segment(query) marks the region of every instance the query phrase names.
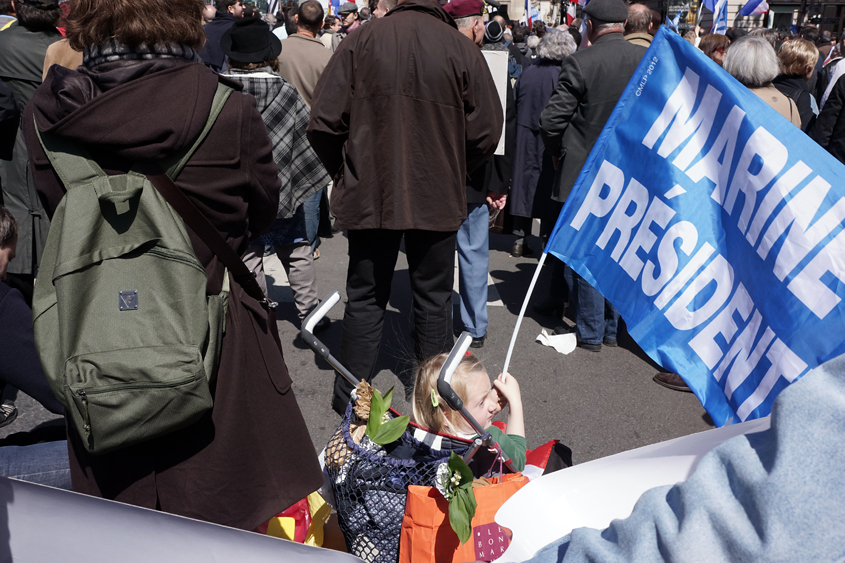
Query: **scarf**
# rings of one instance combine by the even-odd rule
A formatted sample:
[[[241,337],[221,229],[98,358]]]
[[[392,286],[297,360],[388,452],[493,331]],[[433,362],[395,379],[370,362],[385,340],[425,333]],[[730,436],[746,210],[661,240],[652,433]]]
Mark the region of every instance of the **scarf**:
[[[182,58],[196,62],[202,62],[195,50],[189,46],[173,43],[167,43],[151,45],[140,45],[136,47],[130,47],[122,44],[112,38],[105,44],[84,47],[83,56],[83,65],[90,69],[103,63],[121,60],[145,60],[161,58]]]
[[[326,170],[306,138],[306,128],[309,122],[310,112],[294,86],[286,82],[283,78],[266,67],[254,70],[245,70],[230,68],[225,75],[244,84],[244,92],[254,96],[273,146],[273,157],[279,169],[279,177],[282,182],[277,218],[283,219],[292,217],[301,203],[328,184],[331,180]]]

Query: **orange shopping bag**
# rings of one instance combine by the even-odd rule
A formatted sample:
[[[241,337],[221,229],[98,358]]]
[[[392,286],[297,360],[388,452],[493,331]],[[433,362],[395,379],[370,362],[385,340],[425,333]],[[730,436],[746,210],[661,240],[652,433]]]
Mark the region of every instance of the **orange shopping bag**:
[[[473,488],[477,506],[472,522],[472,538],[462,546],[448,519],[449,504],[437,488],[409,485],[404,517],[401,529],[399,563],[464,563],[478,560],[491,561],[501,556],[510,543],[505,531],[495,523],[494,516],[507,499],[528,483],[528,479],[519,473],[492,479],[493,485]]]

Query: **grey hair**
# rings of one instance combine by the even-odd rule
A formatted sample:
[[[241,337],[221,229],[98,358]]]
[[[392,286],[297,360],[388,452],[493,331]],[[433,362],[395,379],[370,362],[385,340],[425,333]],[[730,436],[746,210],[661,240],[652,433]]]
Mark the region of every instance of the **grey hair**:
[[[15,241],[17,237],[18,224],[15,218],[7,208],[3,206],[0,206],[0,248],[5,248]]]
[[[561,31],[554,28],[544,36],[537,47],[537,53],[538,57],[557,61],[561,61],[566,57],[576,51],[577,47],[571,34],[566,31]]]
[[[476,21],[482,22],[483,20],[482,15],[471,15],[454,19],[458,29],[467,29],[473,26]]]
[[[732,43],[728,48],[723,61],[723,68],[747,88],[759,88],[769,85],[775,77],[779,74],[780,68],[779,60],[775,51],[767,40],[759,36],[747,35]]]
[[[533,49],[538,47],[541,41],[536,35],[532,35],[526,38],[526,46]]]

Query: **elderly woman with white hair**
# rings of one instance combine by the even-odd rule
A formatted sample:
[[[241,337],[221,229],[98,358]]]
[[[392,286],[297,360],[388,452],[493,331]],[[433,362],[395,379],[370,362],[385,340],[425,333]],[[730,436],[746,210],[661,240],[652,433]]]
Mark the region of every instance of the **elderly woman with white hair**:
[[[537,47],[537,62],[525,69],[516,84],[515,91],[517,122],[516,142],[514,154],[512,184],[509,201],[511,213],[514,217],[514,233],[517,237],[513,248],[523,255],[530,255],[531,251],[526,238],[531,232],[532,218],[541,218],[541,236],[549,235],[560,210],[560,204],[551,200],[551,193],[555,174],[551,156],[546,150],[540,137],[539,128],[540,116],[556,86],[563,59],[576,51],[577,47],[571,34],[564,30],[555,29],[547,32]]]
[[[753,92],[771,107],[796,126],[801,128],[801,117],[795,102],[775,88],[772,82],[780,72],[780,62],[777,55],[771,45],[764,38],[757,36],[745,36],[732,43],[728,49],[723,61],[723,68],[741,83]]]

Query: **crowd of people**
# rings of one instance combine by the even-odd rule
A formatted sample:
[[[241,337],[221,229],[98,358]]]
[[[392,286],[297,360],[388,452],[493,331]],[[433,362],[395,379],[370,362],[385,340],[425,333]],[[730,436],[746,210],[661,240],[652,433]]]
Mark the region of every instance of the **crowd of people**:
[[[43,288],[57,283],[58,273],[40,271],[52,221],[63,212],[68,173],[47,146],[58,138],[108,175],[152,177],[187,154],[175,182],[187,203],[173,206],[189,226],[183,229],[206,276],[207,296],[228,295],[225,334],[210,387],[214,406],[174,431],[98,455],[91,454],[91,428],[76,428],[69,412],[67,439],[40,456],[50,459],[50,485],[249,530],[321,487],[322,473],[288,376],[263,267],[264,256],[275,252],[288,275],[300,324],[318,304],[317,269],[321,235],[343,232],[348,240],[348,266],[340,361],[361,381],[374,377],[397,258],[404,244],[413,301],[414,358],[419,368],[413,411],[418,423],[467,438],[473,435],[438,399],[432,380],[454,342],[452,295],[457,251],[460,319],[475,349],[484,347],[488,330],[487,299],[490,228],[513,233],[512,256],[528,257],[541,252],[591,150],[661,24],[661,15],[646,6],[615,0],[592,0],[572,24],[521,26],[500,9],[486,18],[483,0],[371,0],[367,7],[346,1],[333,16],[316,0],[287,1],[277,13],[263,15],[241,0],[217,0],[214,5],[189,0],[0,0],[0,279],[0,382],[27,392],[55,414],[81,407],[56,393],[65,374],[39,363],[29,307],[42,313]],[[845,160],[845,40],[808,25],[793,35],[768,29],[731,29],[724,35],[688,32],[683,37],[840,161]],[[574,332],[578,347],[595,353],[616,345],[621,318],[611,303],[562,261],[552,258],[550,290],[533,308],[552,320],[556,334]],[[513,376],[491,380],[471,354],[465,358],[460,392],[485,428],[503,407],[510,404],[509,432],[495,435],[512,458],[524,460],[526,439],[518,384]],[[484,57],[490,51],[502,53],[509,61],[502,99]],[[331,407],[343,414],[353,386],[337,376]],[[659,373],[654,380],[668,388],[689,391],[678,374]],[[7,453],[4,472],[9,476],[26,452]],[[15,419],[15,406],[0,404],[0,427]],[[208,226],[198,230],[182,212],[201,215]],[[122,310],[144,310],[143,292],[133,305],[123,301]],[[119,216],[136,203],[112,203]],[[231,251],[243,260],[233,268],[225,255]],[[135,258],[135,247],[109,257]],[[539,239],[532,238],[533,221],[540,220]]]

